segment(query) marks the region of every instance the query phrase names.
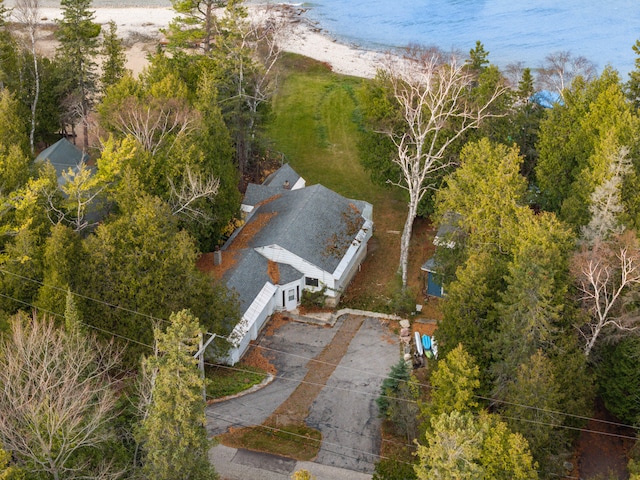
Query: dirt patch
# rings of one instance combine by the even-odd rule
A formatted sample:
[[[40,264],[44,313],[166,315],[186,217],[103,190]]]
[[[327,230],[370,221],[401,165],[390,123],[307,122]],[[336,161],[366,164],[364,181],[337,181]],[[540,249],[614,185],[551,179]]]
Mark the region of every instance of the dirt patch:
[[[386,305],[395,291],[399,289],[398,272],[400,239],[404,218],[400,215],[398,205],[390,206],[382,205],[379,209],[374,211],[375,232],[368,245],[368,254],[359,271],[346,290],[342,298],[342,303],[360,308],[374,308],[379,305]],[[425,275],[421,268],[425,261],[433,255],[436,249],[433,243],[435,229],[428,219],[419,218],[415,220],[410,248],[409,263],[407,275],[407,285],[414,294],[416,305],[423,305],[423,310],[419,317],[424,318],[441,319],[438,299],[426,298]]]
[[[602,420],[609,422],[620,423],[604,407],[602,401],[596,401],[593,418],[597,420],[590,420],[580,435],[576,443],[576,448],[573,460],[574,469],[570,475],[583,479],[606,478],[629,479],[629,473],[627,468],[628,458],[628,453],[635,443],[633,439],[636,432],[632,429],[597,421]],[[603,432],[604,434],[592,432]]]

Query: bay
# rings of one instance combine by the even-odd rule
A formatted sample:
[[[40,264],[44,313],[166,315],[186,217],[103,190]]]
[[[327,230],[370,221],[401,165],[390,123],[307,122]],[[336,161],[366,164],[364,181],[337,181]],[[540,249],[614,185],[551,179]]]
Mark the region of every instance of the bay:
[[[609,0],[605,2],[594,0],[317,0],[308,4],[309,10],[306,15],[317,22],[326,31],[340,41],[380,50],[405,46],[412,43],[437,46],[446,50],[454,49],[467,53],[479,39],[490,54],[488,59],[500,66],[517,62],[533,68],[540,66],[546,56],[557,51],[569,51],[574,55],[581,55],[594,62],[600,71],[608,63],[624,75],[634,68],[635,55],[631,48],[640,35],[640,3],[636,0]]]
[[[383,51],[405,46],[411,43],[456,50],[466,54],[478,39],[490,53],[489,60],[501,67],[518,62],[533,68],[540,66],[547,55],[561,51],[583,56],[595,63],[599,70],[610,64],[624,76],[634,68],[635,55],[631,48],[640,35],[640,2],[636,0],[516,0],[314,0],[310,2],[294,4],[306,9],[305,15],[327,34],[339,41],[359,47]],[[94,0],[93,7],[171,7],[171,0]],[[44,7],[59,7],[59,0],[39,0]],[[262,0],[250,0],[246,3],[269,3]],[[13,0],[6,0],[9,6]]]

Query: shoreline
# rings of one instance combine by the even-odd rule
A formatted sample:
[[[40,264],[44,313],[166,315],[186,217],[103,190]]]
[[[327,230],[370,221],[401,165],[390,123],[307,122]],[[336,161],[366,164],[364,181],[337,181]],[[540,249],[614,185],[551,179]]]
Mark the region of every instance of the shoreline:
[[[302,4],[251,4],[246,6],[248,13],[248,20],[252,22],[263,22],[269,17],[274,18],[284,26],[278,36],[278,45],[285,51],[309,57],[329,65],[335,73],[364,78],[373,78],[384,57],[383,53],[344,44],[332,38],[304,15],[307,10]],[[95,22],[103,25],[112,20],[116,23],[118,36],[123,39],[126,48],[127,62],[126,67],[136,75],[140,74],[148,63],[146,57],[163,37],[161,30],[167,27],[176,14],[170,7],[98,7],[93,9],[95,13]],[[58,8],[40,8],[43,35],[38,39],[38,49],[44,56],[51,56],[55,51],[57,42],[50,31],[55,19],[62,17],[62,10]]]

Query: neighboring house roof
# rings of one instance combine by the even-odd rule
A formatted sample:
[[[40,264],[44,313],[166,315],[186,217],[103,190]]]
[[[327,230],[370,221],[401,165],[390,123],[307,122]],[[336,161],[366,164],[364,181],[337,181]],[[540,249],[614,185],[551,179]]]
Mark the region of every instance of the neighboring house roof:
[[[434,238],[433,243],[437,246],[446,246],[449,248],[454,248],[462,232],[460,226],[460,222],[462,218],[460,214],[453,212],[448,212],[443,215],[442,221]]]
[[[435,258],[436,257],[431,257],[422,265],[421,269],[422,271],[433,272],[433,273],[437,272],[437,264]]]
[[[62,174],[71,168],[77,171],[78,165],[84,161],[85,163],[89,160],[89,156],[78,149],[64,137],[62,139],[45,149],[36,157],[36,161],[46,162],[48,160],[56,170],[58,184],[62,185],[66,182]]]

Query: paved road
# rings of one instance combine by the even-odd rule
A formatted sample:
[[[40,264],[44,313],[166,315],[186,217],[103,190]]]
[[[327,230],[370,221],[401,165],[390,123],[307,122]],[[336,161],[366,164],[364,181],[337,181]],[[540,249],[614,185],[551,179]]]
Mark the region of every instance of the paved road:
[[[258,478],[273,479],[290,478],[289,469],[308,468],[319,480],[338,478],[370,478],[380,447],[380,422],[375,402],[383,378],[399,357],[398,341],[389,335],[378,319],[367,318],[351,342],[347,352],[313,404],[307,421],[308,425],[321,431],[323,436],[323,444],[315,462],[297,462],[245,451],[229,452],[220,447],[214,448],[211,454],[220,457],[213,462],[225,479]],[[272,350],[272,361],[278,370],[277,378],[265,388],[245,396],[209,406],[207,411],[209,435],[225,432],[229,426],[246,426],[260,424],[287,398],[307,372],[308,359],[313,358],[330,342],[343,321],[349,321],[349,317],[343,317],[331,328],[293,322],[283,325],[272,336],[261,336],[259,345]],[[255,468],[255,465],[264,465],[263,475],[248,475],[247,468]],[[327,468],[315,474],[312,468],[296,466],[299,464],[307,464],[315,468]],[[275,463],[266,460],[275,458]]]

